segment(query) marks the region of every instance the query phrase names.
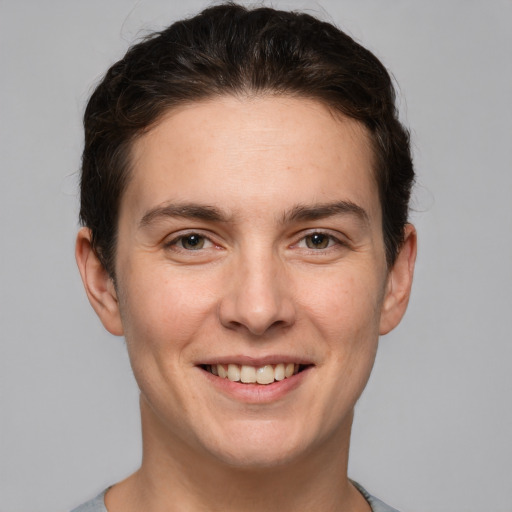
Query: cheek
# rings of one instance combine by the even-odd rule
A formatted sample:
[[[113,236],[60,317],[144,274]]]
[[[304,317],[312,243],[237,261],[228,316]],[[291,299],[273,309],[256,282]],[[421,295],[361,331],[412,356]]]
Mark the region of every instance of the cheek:
[[[368,337],[372,339],[378,336],[381,298],[382,294],[380,281],[369,273],[358,272],[346,271],[332,272],[316,280],[313,287],[306,279],[301,279],[298,294],[302,307],[312,322],[322,333],[325,339],[337,343],[359,344]]]
[[[317,335],[325,350],[323,364],[332,371],[325,373],[325,377],[330,379],[336,403],[345,404],[349,400],[353,404],[364,388],[369,377],[374,362],[378,344],[379,334],[381,291],[382,285],[376,275],[369,272],[346,272],[334,273],[323,281],[323,285],[314,294],[310,294],[310,299],[304,310],[314,330],[313,336]]]
[[[138,279],[128,279],[123,288],[121,296],[128,299],[120,301],[121,310],[127,343],[132,350],[158,352],[171,352],[175,354],[187,346],[200,329],[204,329],[212,310],[212,293],[205,285],[200,278],[194,279],[186,278],[179,274],[167,275],[165,271],[157,271],[142,273],[135,270],[130,275],[143,277]]]
[[[200,280],[192,280],[193,290],[189,279],[185,280],[178,275],[166,276],[164,271],[143,273],[133,270],[130,276],[142,276],[138,279],[126,279],[123,284],[120,303],[126,342],[133,373],[143,396],[155,411],[164,411],[172,406],[184,412],[189,406],[189,401],[195,392],[182,377],[193,356],[196,341],[205,337],[204,332],[210,328],[212,307],[211,300],[212,294],[204,290],[200,294],[197,288],[201,288]]]

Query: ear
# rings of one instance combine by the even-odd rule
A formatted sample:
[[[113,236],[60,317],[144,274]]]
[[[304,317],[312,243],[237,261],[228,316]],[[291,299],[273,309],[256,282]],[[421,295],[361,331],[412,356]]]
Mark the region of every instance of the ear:
[[[81,228],[77,236],[75,251],[75,255],[84,287],[90,303],[106,329],[111,333],[115,335],[123,335],[123,330],[118,300],[114,284],[112,279],[100,261],[91,244],[91,231],[87,228]]]
[[[407,224],[405,228],[404,241],[397,256],[396,260],[388,275],[385,295],[381,309],[380,330],[381,335],[387,334],[399,324],[406,310],[410,296],[417,250],[417,238],[416,231],[413,225]]]

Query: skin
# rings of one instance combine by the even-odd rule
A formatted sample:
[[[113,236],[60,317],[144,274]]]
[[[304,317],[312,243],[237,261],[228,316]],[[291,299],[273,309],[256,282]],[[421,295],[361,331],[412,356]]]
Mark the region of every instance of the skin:
[[[89,229],[81,229],[77,241],[77,260],[90,302],[110,333],[125,336],[134,374],[140,387],[144,455],[141,469],[106,493],[108,511],[290,510],[369,511],[369,506],[346,478],[353,409],[369,377],[380,336],[398,325],[409,300],[416,249],[415,228],[406,226],[404,243],[392,269],[386,266],[381,213],[368,135],[359,122],[333,114],[317,101],[296,98],[267,96],[247,98],[222,97],[175,109],[133,144],[133,172],[121,202],[115,286],[91,248]],[[219,362],[275,362],[283,360],[307,363],[307,370],[291,378],[286,387],[224,383],[199,366]]]

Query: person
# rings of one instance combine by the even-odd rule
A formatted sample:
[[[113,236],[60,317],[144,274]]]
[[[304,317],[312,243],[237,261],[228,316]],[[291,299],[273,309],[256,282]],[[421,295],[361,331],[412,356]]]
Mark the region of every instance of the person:
[[[89,100],[84,117],[85,137],[81,181],[81,227],[76,241],[76,259],[90,303],[109,332],[124,337],[140,393],[143,451],[141,469],[74,511],[146,511],[393,511],[346,475],[354,407],[370,375],[380,337],[400,323],[410,295],[416,249],[416,231],[408,221],[408,205],[414,174],[407,130],[399,123],[391,77],[375,56],[337,28],[310,15],[261,7],[252,9],[230,3],[211,7],[139,42],[109,69]]]

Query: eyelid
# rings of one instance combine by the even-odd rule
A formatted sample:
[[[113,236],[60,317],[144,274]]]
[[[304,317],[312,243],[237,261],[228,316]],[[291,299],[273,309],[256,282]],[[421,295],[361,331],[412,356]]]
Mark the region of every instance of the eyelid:
[[[188,229],[173,234],[169,236],[164,239],[163,244],[164,248],[170,248],[176,245],[178,250],[189,252],[196,252],[194,251],[185,249],[185,248],[177,246],[177,244],[180,240],[192,235],[197,235],[206,240],[210,245],[204,249],[208,249],[214,247],[219,247],[220,245],[214,241],[212,235],[204,233],[201,229]]]
[[[314,234],[319,234],[327,236],[331,242],[334,242],[334,245],[330,245],[324,249],[312,249],[305,247],[302,248],[315,252],[324,252],[336,246],[344,246],[346,247],[350,245],[350,241],[348,237],[337,231],[334,233],[331,229],[314,228],[308,229],[310,230],[300,232],[294,237],[297,241],[291,244],[291,248],[296,247],[302,242],[304,242],[305,238]],[[206,249],[214,247],[220,248],[223,245],[215,241],[213,234],[207,233],[200,229],[195,229],[191,228],[175,233],[166,237],[163,241],[164,248],[171,248],[169,247],[174,246],[182,239],[192,235],[197,235],[205,239],[210,245]],[[178,249],[188,252],[195,252],[179,246]]]
[[[304,232],[300,233],[300,237],[297,242],[293,243],[291,247],[298,247],[300,243],[305,241],[306,237],[316,234],[324,235],[328,237],[330,242],[335,242],[335,245],[330,245],[323,249],[313,249],[306,247],[300,247],[301,249],[305,249],[312,252],[318,253],[327,251],[337,246],[348,247],[349,245],[349,240],[339,232],[333,233],[332,230],[319,228],[313,228]]]

